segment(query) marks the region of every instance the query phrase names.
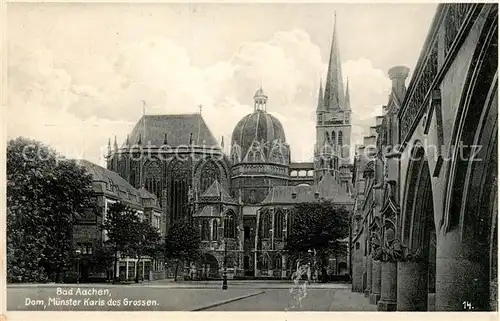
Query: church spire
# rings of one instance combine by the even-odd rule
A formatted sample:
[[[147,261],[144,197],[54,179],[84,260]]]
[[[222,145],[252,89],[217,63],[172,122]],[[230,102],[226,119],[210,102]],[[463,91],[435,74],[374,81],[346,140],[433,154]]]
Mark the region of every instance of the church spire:
[[[334,109],[343,108],[342,104],[344,103],[344,94],[343,85],[342,74],[339,50],[337,39],[336,28],[336,13],[333,18],[335,19],[334,24],[331,48],[329,62],[327,77],[325,88],[325,94],[324,99],[325,109]]]
[[[345,100],[344,105],[344,109],[351,109],[350,101],[349,84],[348,78],[347,77],[346,87]]]
[[[324,96],[322,83],[322,79],[320,79],[320,85],[318,97],[317,111],[324,111]]]
[[[118,149],[118,147],[116,135],[115,134],[114,141],[114,151],[117,151]]]

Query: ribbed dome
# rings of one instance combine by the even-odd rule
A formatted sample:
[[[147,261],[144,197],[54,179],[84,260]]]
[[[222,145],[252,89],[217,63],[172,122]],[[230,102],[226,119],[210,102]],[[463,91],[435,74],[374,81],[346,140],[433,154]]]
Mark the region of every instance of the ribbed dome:
[[[231,150],[231,157],[233,164],[239,162],[289,164],[289,147],[286,141],[285,133],[282,125],[278,119],[263,110],[255,110],[254,113],[247,115],[237,123],[232,135]]]

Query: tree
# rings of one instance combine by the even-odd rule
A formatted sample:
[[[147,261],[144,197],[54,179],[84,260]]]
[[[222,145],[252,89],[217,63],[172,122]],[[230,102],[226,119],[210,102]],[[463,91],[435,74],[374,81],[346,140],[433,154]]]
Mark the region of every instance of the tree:
[[[161,241],[161,237],[157,229],[146,221],[140,221],[137,225],[136,233],[133,244],[131,244],[131,249],[135,254],[137,261],[137,265],[138,267],[141,260],[145,255],[146,256],[153,258],[158,256],[158,248]],[[139,268],[136,269],[135,282],[138,283],[139,281]]]
[[[57,276],[70,266],[72,258],[71,252],[73,222],[85,208],[93,206],[91,179],[81,167],[59,156],[54,150],[40,142],[23,138],[17,138],[8,142],[7,152],[7,277],[9,282],[37,282],[47,280],[50,274]]]
[[[112,247],[114,254],[113,276],[116,277],[116,271],[118,260],[118,253],[133,255],[134,253],[134,245],[137,241],[138,227],[140,224],[140,218],[136,211],[120,202],[118,202],[111,205],[108,209],[107,214],[102,225],[102,229],[105,231],[107,238],[104,243]]]
[[[311,251],[316,253],[319,262],[323,267],[327,265],[327,259],[330,254],[340,253],[342,246],[340,240],[344,238],[348,235],[348,217],[349,213],[345,207],[336,205],[330,202],[324,201],[323,202],[303,203],[295,205],[293,213],[293,224],[284,249],[291,258],[294,259],[307,257]]]
[[[192,261],[197,259],[200,253],[201,238],[196,227],[187,220],[182,220],[174,223],[167,232],[165,239],[165,258],[172,259],[175,263],[174,281],[177,281],[177,275],[180,262],[185,261]]]
[[[85,168],[78,165],[75,161],[66,160],[58,162],[55,168],[52,176],[46,181],[51,187],[47,195],[51,200],[51,215],[48,215],[47,227],[49,231],[47,242],[44,252],[44,259],[42,263],[49,274],[55,274],[55,280],[59,282],[63,272],[69,269],[74,259],[72,254],[74,253],[72,241],[73,227],[86,211],[96,212],[96,203],[93,197],[92,182],[92,176],[88,174]]]

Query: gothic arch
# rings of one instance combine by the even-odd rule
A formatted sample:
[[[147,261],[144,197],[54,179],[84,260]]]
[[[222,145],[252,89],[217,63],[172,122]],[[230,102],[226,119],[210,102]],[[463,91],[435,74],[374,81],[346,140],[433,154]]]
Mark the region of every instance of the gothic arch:
[[[492,98],[497,96],[498,42],[497,34],[498,24],[498,14],[496,5],[492,7],[482,31],[472,58],[458,110],[451,136],[450,151],[451,160],[447,170],[447,193],[444,201],[445,215],[442,224],[445,231],[449,231],[463,224],[465,203],[469,201],[466,196],[468,187],[465,183],[466,177],[471,174],[468,170],[470,164],[467,160],[467,156],[473,151],[459,147],[474,145],[478,135],[480,136],[486,121],[493,112],[495,119],[497,112],[497,101]],[[460,152],[467,154],[464,160],[460,160]]]
[[[236,229],[238,222],[237,217],[233,210],[229,209],[224,216],[223,222],[224,230],[224,237],[233,239],[237,237]]]
[[[200,185],[199,187],[201,192],[203,193],[211,186],[213,182],[217,180],[217,181],[221,182],[221,173],[220,168],[216,162],[211,159],[205,161],[203,165],[201,167],[201,172],[199,173],[200,181]]]
[[[334,131],[333,130],[331,134],[332,144],[335,145],[336,145],[336,132]]]
[[[161,198],[163,189],[162,182],[162,170],[160,162],[156,159],[152,159],[147,161],[144,166],[144,186],[149,192],[153,194],[159,199]]]
[[[338,134],[338,144],[342,149],[343,143],[343,135],[342,131],[339,131]]]
[[[325,143],[330,144],[331,144],[331,139],[329,134],[326,130],[325,133]]]
[[[434,206],[431,175],[427,158],[424,148],[421,143],[417,141],[411,151],[411,157],[407,174],[405,195],[403,200],[402,221],[400,233],[403,247],[405,248],[402,259],[404,261],[408,260],[416,262],[420,266],[419,271],[420,274],[414,277],[421,277],[423,281],[419,283],[420,288],[415,292],[418,297],[414,299],[414,306],[411,308],[417,311],[426,311],[428,308],[428,296],[436,294],[436,241],[437,237],[434,210]]]

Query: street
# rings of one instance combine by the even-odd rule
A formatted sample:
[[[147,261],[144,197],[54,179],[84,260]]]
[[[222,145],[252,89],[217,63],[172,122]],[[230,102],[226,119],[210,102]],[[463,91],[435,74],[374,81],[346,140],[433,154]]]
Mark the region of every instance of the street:
[[[368,304],[362,294],[351,292],[349,284],[309,284],[304,290],[291,282],[230,281],[228,290],[224,291],[220,289],[221,281],[199,282],[180,282],[176,283],[166,280],[154,282],[127,285],[97,284],[68,284],[13,285],[7,287],[7,310],[28,311],[191,311],[376,311],[376,306]]]

